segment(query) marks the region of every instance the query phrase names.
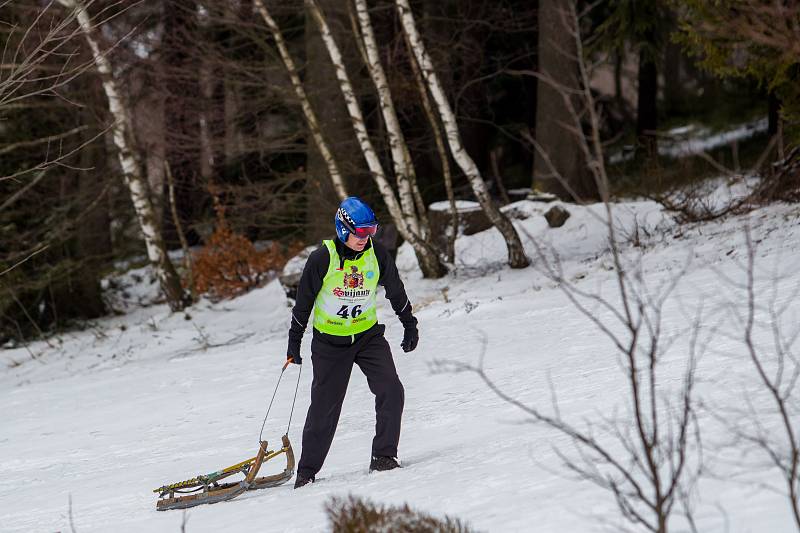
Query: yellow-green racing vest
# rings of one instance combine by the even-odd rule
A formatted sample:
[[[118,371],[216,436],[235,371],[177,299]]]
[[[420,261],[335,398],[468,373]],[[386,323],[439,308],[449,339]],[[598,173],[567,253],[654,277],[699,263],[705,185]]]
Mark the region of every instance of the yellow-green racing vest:
[[[355,260],[346,259],[340,270],[340,259],[333,240],[326,240],[322,243],[327,247],[330,259],[328,269],[321,288],[315,300],[313,327],[326,334],[341,336],[351,336],[367,330],[377,322],[376,303],[376,292],[380,275],[379,264],[372,245]]]

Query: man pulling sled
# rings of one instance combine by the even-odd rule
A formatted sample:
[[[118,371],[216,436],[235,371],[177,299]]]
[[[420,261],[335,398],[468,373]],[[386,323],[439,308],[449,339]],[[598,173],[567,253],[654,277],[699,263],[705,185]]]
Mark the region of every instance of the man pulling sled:
[[[378,228],[378,222],[371,208],[357,197],[349,197],[342,202],[334,217],[337,239],[323,241],[323,245],[311,254],[302,273],[292,314],[287,353],[288,362],[302,364],[300,352],[301,341],[313,309],[313,332],[311,351],[313,376],[310,405],[303,432],[301,456],[294,488],[299,488],[313,481],[322,467],[335,433],[353,365],[357,364],[366,377],[369,388],[375,396],[376,432],[372,445],[371,471],[391,470],[400,466],[397,455],[404,399],[404,390],[396,371],[390,348],[384,336],[385,326],[378,323],[376,308],[377,285],[382,285],[394,311],[403,325],[405,331],[401,347],[406,352],[414,351],[418,341],[417,322],[394,261],[388,250],[373,238]]]
[[[414,351],[418,342],[417,321],[392,257],[381,244],[373,240],[378,224],[373,211],[357,197],[349,197],[342,202],[335,216],[336,240],[323,240],[323,245],[311,254],[303,270],[292,315],[286,361],[275,389],[276,393],[284,372],[290,363],[303,364],[300,352],[301,341],[313,308],[313,335],[311,349],[313,377],[310,404],[303,433],[301,458],[298,465],[295,489],[314,481],[330,448],[338,421],[353,365],[357,364],[365,375],[370,389],[376,398],[376,434],[373,441],[370,471],[390,470],[400,466],[397,455],[404,398],[404,390],[395,369],[390,348],[384,336],[385,326],[377,322],[376,295],[378,284],[385,287],[386,295],[405,330],[401,347],[406,352]],[[159,495],[157,510],[182,509],[202,504],[231,500],[249,490],[273,487],[287,482],[294,473],[294,456],[286,428],[281,448],[271,452],[259,434],[259,451],[255,457],[221,470],[154,489]],[[284,454],[288,462],[283,472],[269,476],[257,477],[263,463]],[[245,477],[237,482],[221,482],[237,473]],[[265,423],[272,405],[272,400],[265,416]]]

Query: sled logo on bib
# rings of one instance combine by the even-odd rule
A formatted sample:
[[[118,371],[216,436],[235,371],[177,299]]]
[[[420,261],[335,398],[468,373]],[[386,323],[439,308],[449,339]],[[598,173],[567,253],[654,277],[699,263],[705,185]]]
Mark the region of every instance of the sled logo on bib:
[[[364,287],[364,275],[358,272],[358,267],[354,265],[351,265],[351,274],[345,273],[343,283],[345,290],[350,289],[359,289]]]

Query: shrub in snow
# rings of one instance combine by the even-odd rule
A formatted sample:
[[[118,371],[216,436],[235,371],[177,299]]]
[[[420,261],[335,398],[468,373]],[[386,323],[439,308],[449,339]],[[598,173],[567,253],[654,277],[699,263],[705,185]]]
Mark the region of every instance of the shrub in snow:
[[[767,202],[779,200],[790,202],[796,202],[800,201],[800,146],[796,146],[782,159],[772,164],[770,170],[765,178],[754,193],[762,202]]]
[[[458,520],[449,517],[437,518],[411,509],[407,504],[399,507],[391,506],[384,506],[351,495],[346,499],[334,497],[326,505],[326,509],[331,526],[331,531],[335,533],[365,533],[379,531],[389,531],[399,533],[468,533],[473,530]]]
[[[216,229],[202,249],[194,254],[191,279],[185,279],[184,284],[192,284],[196,294],[204,294],[213,300],[218,300],[235,297],[259,286],[272,277],[275,272],[283,268],[288,258],[296,252],[298,246],[291,246],[287,251],[275,241],[260,251],[245,237],[234,232],[229,226],[220,212]]]

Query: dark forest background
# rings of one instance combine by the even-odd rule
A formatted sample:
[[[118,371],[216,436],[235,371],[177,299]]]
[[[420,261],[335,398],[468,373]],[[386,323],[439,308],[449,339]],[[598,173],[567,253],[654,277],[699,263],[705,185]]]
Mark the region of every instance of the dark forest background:
[[[240,261],[263,272],[244,274],[236,289],[259,283],[301,248],[333,235],[332,217],[339,202],[323,160],[313,142],[272,37],[252,0],[150,0],[139,2],[98,0],[85,5],[129,115],[131,151],[150,189],[158,230],[167,248],[175,253],[187,245],[211,270]],[[102,280],[121,267],[142,266],[149,261],[111,131],[114,120],[92,52],[71,14],[81,4],[24,0],[0,3],[0,250],[0,342],[25,340],[112,313]],[[708,2],[603,0],[581,16],[582,57],[592,68],[591,88],[601,121],[613,197],[651,196],[719,174],[719,164],[738,170],[759,162],[760,169],[786,157],[797,142],[798,40],[763,41],[752,19],[739,33],[735,11],[709,10]],[[560,3],[549,0],[414,0],[410,5],[454,113],[466,149],[477,165],[494,201],[500,206],[548,189],[567,201],[594,201],[591,190],[577,197],[535,178],[542,160],[530,139],[538,141],[556,161],[580,161],[574,137],[556,127],[541,127],[554,117],[562,97],[537,76],[556,44],[552,21]],[[350,192],[367,200],[389,226],[390,216],[361,153],[330,58],[303,0],[265,2],[279,25]],[[376,0],[368,4],[382,60],[425,205],[447,199],[441,156],[414,77],[408,48],[394,1]],[[386,168],[392,168],[386,126],[352,27],[350,0],[316,0],[340,46],[370,135]],[[658,144],[675,141],[668,132],[683,125],[720,131],[762,119],[768,126],[735,146],[726,145],[702,157],[678,158],[659,154]],[[197,280],[204,274],[189,262],[174,260],[186,292],[178,309],[209,290]],[[473,189],[464,174],[452,163],[454,198],[475,201]],[[797,26],[798,3],[789,1],[775,25]],[[768,2],[729,2],[766,18]],[[577,59],[555,61],[563,76],[574,76]]]

